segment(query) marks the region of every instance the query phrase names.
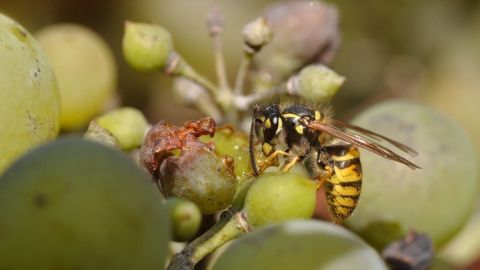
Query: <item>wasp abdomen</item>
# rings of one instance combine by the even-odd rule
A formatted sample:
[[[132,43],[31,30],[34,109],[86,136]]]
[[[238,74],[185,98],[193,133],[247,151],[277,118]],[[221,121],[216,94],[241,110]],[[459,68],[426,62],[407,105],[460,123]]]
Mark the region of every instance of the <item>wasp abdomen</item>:
[[[357,205],[361,190],[362,170],[357,147],[348,144],[347,146],[337,147],[330,149],[333,161],[334,169],[334,174],[330,178],[326,180],[325,189],[329,206],[331,211],[336,217],[336,222],[339,223],[350,216]]]

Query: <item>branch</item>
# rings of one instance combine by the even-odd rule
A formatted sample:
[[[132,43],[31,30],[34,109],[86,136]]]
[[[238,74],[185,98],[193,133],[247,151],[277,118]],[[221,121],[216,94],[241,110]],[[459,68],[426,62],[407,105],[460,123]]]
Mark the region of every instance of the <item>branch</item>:
[[[221,34],[223,32],[224,22],[224,18],[221,12],[217,3],[215,2],[211,8],[207,16],[207,25],[208,29],[213,41],[214,57],[215,66],[217,77],[218,83],[221,91],[229,91],[229,87],[226,72]]]

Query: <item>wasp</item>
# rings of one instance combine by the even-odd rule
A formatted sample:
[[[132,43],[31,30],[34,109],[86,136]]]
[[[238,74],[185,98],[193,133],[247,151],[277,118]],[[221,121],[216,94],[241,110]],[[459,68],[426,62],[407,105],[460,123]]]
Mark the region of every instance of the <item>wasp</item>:
[[[327,201],[335,223],[340,223],[351,215],[357,205],[361,191],[363,173],[360,158],[359,147],[366,149],[385,158],[404,164],[412,169],[420,169],[420,167],[380,144],[382,142],[387,142],[404,152],[413,156],[417,154],[415,150],[401,143],[361,127],[335,120],[332,116],[332,111],[328,105],[314,106],[299,104],[279,104],[275,103],[268,105],[254,105],[250,134],[249,147],[251,164],[255,175],[259,175],[276,160],[278,156],[284,156],[288,158],[281,170],[287,171],[298,162],[303,162],[308,165],[313,176],[318,183],[319,188],[323,186],[326,193]],[[255,146],[257,137],[261,142],[261,148],[267,159],[258,167],[255,157]]]

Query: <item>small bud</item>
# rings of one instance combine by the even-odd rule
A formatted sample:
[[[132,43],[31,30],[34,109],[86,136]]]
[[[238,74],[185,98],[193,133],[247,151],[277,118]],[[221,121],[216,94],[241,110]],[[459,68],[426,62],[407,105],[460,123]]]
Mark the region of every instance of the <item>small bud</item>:
[[[122,149],[129,150],[141,146],[148,128],[149,128],[149,124],[142,113],[136,109],[128,107],[125,107],[116,109],[105,114],[96,119],[98,125],[110,131],[118,140]]]
[[[142,71],[161,70],[165,68],[168,63],[169,59],[174,51],[172,39],[170,33],[164,28],[157,25],[131,22],[127,21],[125,24],[125,32],[123,38],[123,53],[126,60],[132,67]]]
[[[319,102],[329,102],[335,95],[346,79],[324,65],[317,64],[319,65],[310,65],[302,69],[299,74],[290,80],[289,93],[299,95],[308,100]]]
[[[255,20],[245,25],[242,33],[244,41],[248,49],[254,52],[258,51],[271,40],[272,35],[272,31],[268,25],[267,21],[262,17]]]
[[[89,124],[87,131],[84,133],[83,138],[87,140],[99,143],[116,149],[121,149],[120,143],[119,142],[117,138],[108,130],[104,128],[99,125],[95,121],[91,121]]]
[[[166,206],[169,208],[172,222],[173,234],[173,241],[187,241],[191,239],[195,236],[199,229],[201,224],[202,216],[200,211],[197,205],[190,201],[181,198],[171,197],[166,202]]]

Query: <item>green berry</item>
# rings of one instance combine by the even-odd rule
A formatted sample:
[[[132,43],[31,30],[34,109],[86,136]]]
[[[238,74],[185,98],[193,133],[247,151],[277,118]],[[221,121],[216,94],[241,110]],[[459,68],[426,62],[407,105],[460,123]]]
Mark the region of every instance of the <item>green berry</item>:
[[[45,50],[52,65],[59,85],[61,104],[61,129],[70,131],[85,127],[96,116],[101,113],[112,98],[116,89],[117,72],[113,54],[103,38],[91,30],[82,26],[73,24],[59,24],[44,28],[35,34]]]
[[[313,214],[315,208],[316,198],[316,182],[313,181],[299,174],[291,172],[289,173],[279,171],[277,172],[267,172],[259,176],[249,189],[245,199],[244,213],[246,213],[249,224],[254,227],[292,219],[309,219]]]
[[[209,269],[214,270],[227,269],[231,270],[246,269],[279,270],[304,269],[339,270],[352,269],[388,270],[378,254],[357,236],[341,227],[328,223],[317,221],[304,221],[290,221],[261,228],[235,240],[221,252],[217,253],[214,260],[210,262]]]
[[[134,148],[138,148],[142,144],[149,125],[142,112],[134,108],[126,107],[113,110],[97,118],[96,121],[98,125],[110,131],[118,140],[122,149],[126,150],[130,150]]]
[[[60,105],[57,83],[51,67],[48,62],[47,57],[34,37],[24,28],[12,19],[0,14],[0,150],[0,175],[4,169],[20,156],[34,147],[56,137],[59,129]]]
[[[7,170],[0,180],[0,252],[1,256],[0,269],[22,270],[27,269],[47,270],[56,269],[162,269],[165,263],[170,233],[170,223],[166,209],[162,205],[159,193],[146,174],[133,163],[131,159],[118,151],[98,144],[79,139],[61,139],[28,153]]]
[[[357,208],[347,223],[350,228],[357,232],[377,248],[382,248],[400,235],[404,235],[411,229],[427,234],[437,247],[449,240],[463,225],[470,215],[477,195],[478,173],[478,161],[473,144],[460,126],[440,113],[430,108],[407,101],[390,101],[376,105],[356,117],[355,124],[379,133],[408,145],[418,152],[418,156],[410,159],[423,168],[414,171],[403,165],[367,151],[362,151],[361,158],[364,174],[362,192]]]
[[[187,241],[192,239],[197,233],[200,228],[202,219],[202,215],[197,205],[190,201],[183,199],[175,197],[171,197],[166,201],[166,205],[169,209],[172,221],[172,225],[173,241]]]
[[[131,66],[139,70],[144,71],[160,70],[164,69],[167,64],[170,57],[173,52],[173,42],[170,33],[164,28],[160,26],[151,24],[139,23],[127,21],[125,24],[125,32],[123,38],[123,53],[126,60]]]

